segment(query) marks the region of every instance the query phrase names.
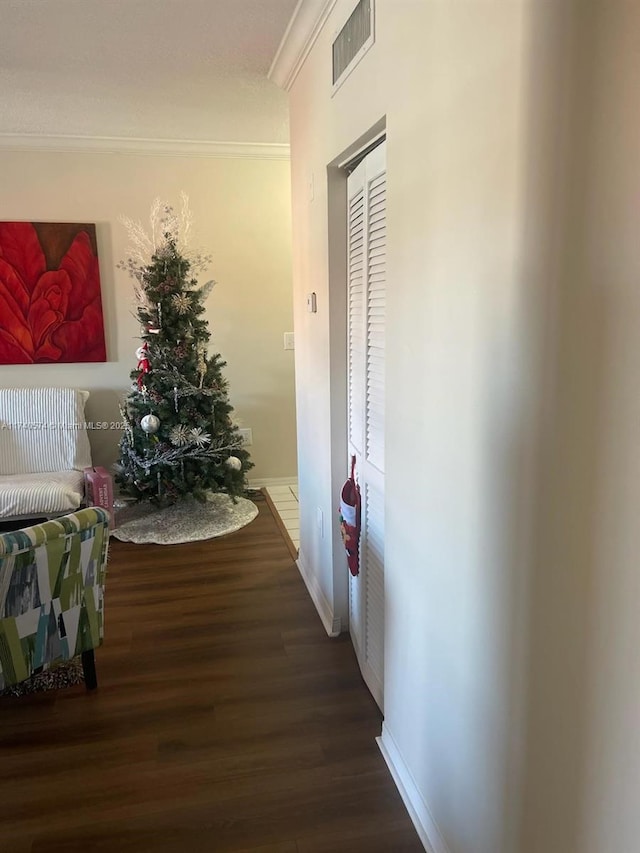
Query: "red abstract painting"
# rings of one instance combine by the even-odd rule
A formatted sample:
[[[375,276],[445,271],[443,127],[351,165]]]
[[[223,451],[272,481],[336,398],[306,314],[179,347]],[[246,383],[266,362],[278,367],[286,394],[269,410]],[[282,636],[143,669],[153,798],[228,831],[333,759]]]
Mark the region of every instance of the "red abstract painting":
[[[106,356],[95,224],[56,223],[0,222],[0,364],[61,363],[96,362],[106,361]]]

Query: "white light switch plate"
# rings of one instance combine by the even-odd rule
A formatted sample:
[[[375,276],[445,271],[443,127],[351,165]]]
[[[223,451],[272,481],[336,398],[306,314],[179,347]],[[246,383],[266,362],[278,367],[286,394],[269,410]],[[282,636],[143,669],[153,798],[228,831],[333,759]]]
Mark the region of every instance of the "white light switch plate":
[[[252,428],[240,428],[239,431],[243,441],[243,445],[248,446],[252,445]]]
[[[294,350],[295,346],[294,337],[294,332],[284,333],[284,350]]]

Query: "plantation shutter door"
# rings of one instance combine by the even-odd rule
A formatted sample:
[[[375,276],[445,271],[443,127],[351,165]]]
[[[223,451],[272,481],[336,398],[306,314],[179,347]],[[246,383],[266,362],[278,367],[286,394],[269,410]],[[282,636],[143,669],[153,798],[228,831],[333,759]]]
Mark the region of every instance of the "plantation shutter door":
[[[367,259],[367,272],[366,375],[366,448],[367,458],[380,472],[384,474],[384,412],[385,318],[386,276],[386,175],[383,171],[376,174],[368,182]]]
[[[350,633],[364,679],[381,709],[383,704],[384,640],[384,455],[386,259],[386,175],[385,166],[386,144],[382,143],[365,157],[348,178],[348,383],[348,424],[349,454],[355,453],[357,460],[357,476],[362,496],[362,527],[360,549],[360,574],[349,581]]]
[[[360,164],[358,168],[349,178],[348,229],[348,409],[349,441],[358,457],[362,454],[364,446],[364,412],[362,403],[365,389],[365,380],[364,375],[366,334],[365,328],[365,197],[363,180],[364,174],[364,164]]]
[[[348,255],[347,260],[347,331],[348,379],[347,383],[348,399],[348,455],[356,454],[359,475],[364,446],[364,411],[366,350],[365,275],[365,165],[363,161],[348,177],[347,236]],[[349,616],[350,632],[356,655],[360,661],[360,649],[364,644],[363,627],[365,622],[364,603],[362,599],[360,578],[349,575]]]
[[[365,482],[363,494],[363,522],[361,555],[365,568],[363,575],[363,608],[365,615],[363,628],[364,646],[361,650],[363,676],[379,707],[383,710],[384,638],[384,492],[371,482]]]

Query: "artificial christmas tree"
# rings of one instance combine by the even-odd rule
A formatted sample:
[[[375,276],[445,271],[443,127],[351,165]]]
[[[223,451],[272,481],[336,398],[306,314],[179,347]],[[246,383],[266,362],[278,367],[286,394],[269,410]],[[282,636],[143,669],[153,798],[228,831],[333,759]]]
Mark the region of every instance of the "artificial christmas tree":
[[[209,493],[224,492],[234,498],[244,492],[246,472],[252,465],[237,428],[232,422],[227,383],[222,373],[225,363],[219,354],[207,356],[207,344],[210,338],[207,321],[203,317],[205,300],[214,282],[199,285],[195,273],[208,265],[209,258],[190,252],[188,241],[191,221],[185,196],[179,216],[171,206],[156,201],[152,207],[150,235],[139,224],[123,217],[131,242],[130,256],[121,265],[136,281],[137,314],[142,327],[141,344],[137,351],[137,368],[131,372],[132,386],[122,411],[124,430],[120,443],[121,456],[116,468],[116,479],[122,494],[166,507],[187,496],[205,502]]]

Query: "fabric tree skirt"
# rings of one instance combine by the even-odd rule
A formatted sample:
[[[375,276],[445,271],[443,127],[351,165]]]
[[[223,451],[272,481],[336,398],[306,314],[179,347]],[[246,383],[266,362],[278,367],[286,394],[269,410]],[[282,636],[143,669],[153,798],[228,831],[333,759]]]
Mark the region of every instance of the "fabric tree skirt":
[[[210,539],[234,532],[250,523],[258,515],[258,509],[253,502],[244,498],[238,498],[235,503],[225,494],[211,494],[205,504],[187,498],[168,508],[160,509],[148,503],[135,504],[119,512],[117,516],[117,527],[112,532],[113,536],[122,541],[137,543],[178,544]]]

